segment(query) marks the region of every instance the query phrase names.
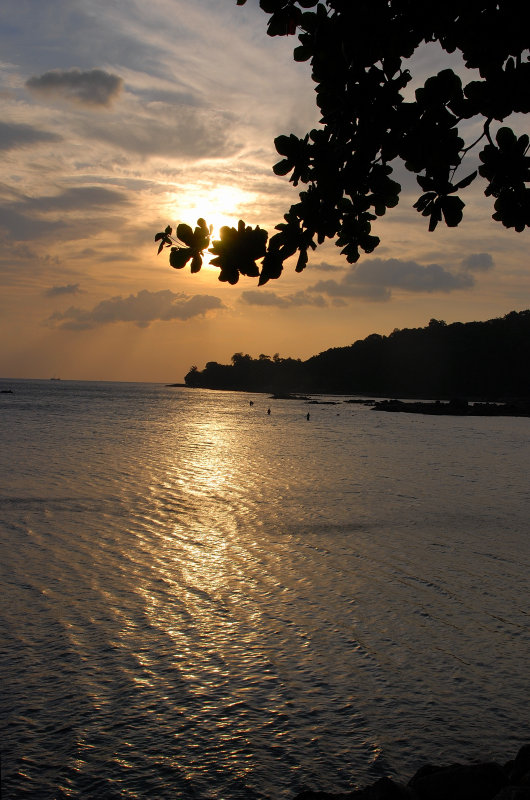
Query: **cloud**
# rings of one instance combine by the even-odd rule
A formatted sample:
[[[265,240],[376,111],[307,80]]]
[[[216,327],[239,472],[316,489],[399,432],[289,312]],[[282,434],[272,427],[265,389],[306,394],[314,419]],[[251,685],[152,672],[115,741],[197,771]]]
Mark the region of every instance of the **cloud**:
[[[310,264],[310,270],[317,270],[325,272],[339,272],[344,270],[344,267],[336,265],[331,264],[324,261],[318,264]]]
[[[349,278],[356,283],[385,286],[389,288],[397,288],[413,292],[450,292],[457,289],[469,288],[474,285],[474,280],[471,276],[461,273],[454,274],[438,264],[430,264],[423,266],[414,261],[405,261],[392,258],[387,260],[377,259],[368,260],[359,265]]]
[[[8,123],[0,121],[0,151],[6,151],[43,143],[52,143],[62,141],[62,137],[56,134],[44,131],[22,123]]]
[[[488,253],[475,253],[468,256],[462,260],[461,264],[463,268],[472,271],[488,271],[494,267],[494,261],[492,256]]]
[[[347,297],[376,302],[384,302],[389,300],[391,296],[390,290],[384,286],[370,285],[358,285],[348,280],[348,275],[340,281],[333,280],[319,281],[314,286],[309,287],[308,291],[321,293],[334,299],[333,305],[342,305],[336,301]]]
[[[133,88],[128,85],[128,91],[131,91],[141,99],[142,103],[152,103],[157,102],[169,107],[182,106],[192,106],[201,107],[205,105],[205,101],[201,98],[189,90],[162,89],[150,86],[147,88]]]
[[[78,283],[76,284],[71,284],[60,286],[55,286],[51,287],[44,292],[45,296],[50,297],[56,297],[60,296],[84,293],[80,287]]]
[[[61,261],[57,255],[44,252],[41,239],[37,247],[32,247],[26,242],[15,242],[2,235],[1,224],[0,227],[0,286],[19,286],[32,287],[46,285],[50,280],[50,275],[61,265]],[[0,220],[2,217],[2,211],[0,207]]]
[[[10,238],[17,241],[41,240],[47,237],[52,239],[64,226],[59,223],[33,219],[15,210],[7,204],[0,204],[0,234],[5,234]]]
[[[241,144],[232,140],[234,123],[229,114],[190,106],[169,106],[159,103],[150,103],[147,108],[130,106],[130,116],[126,119],[118,116],[106,119],[104,124],[96,118],[83,122],[82,136],[104,143],[123,151],[144,157],[157,156],[190,159],[215,158],[233,156],[240,150]]]
[[[376,258],[365,261],[343,277],[340,281],[333,280],[321,281],[308,289],[332,297],[346,297],[362,299],[369,301],[388,301],[391,296],[391,290],[396,289],[417,293],[451,292],[456,290],[472,288],[475,284],[474,277],[464,272],[454,273],[435,263],[423,266],[414,261],[406,261],[393,258],[385,260]]]
[[[300,306],[327,307],[327,302],[322,296],[312,296],[302,291],[298,292],[293,295],[280,296],[273,292],[260,290],[247,290],[242,293],[240,301],[247,305],[266,307],[289,308]]]
[[[60,238],[64,241],[80,238],[79,215],[83,214],[82,236],[87,237],[105,230],[115,230],[118,223],[112,213],[116,208],[129,206],[130,200],[123,192],[96,186],[82,186],[69,188],[55,195],[20,196],[12,202],[0,203],[0,233],[15,241],[47,240]],[[55,215],[55,219],[50,218],[50,214]]]
[[[39,76],[33,76],[26,81],[26,87],[34,93],[63,99],[95,109],[109,107],[111,103],[121,92],[123,85],[123,80],[118,76],[99,69],[94,69],[87,71],[82,71],[76,68],[66,70],[55,70],[49,71]]]
[[[25,210],[42,212],[53,211],[86,211],[93,208],[107,208],[111,206],[127,205],[130,201],[123,192],[96,186],[82,186],[69,188],[56,195],[27,198],[24,204]]]
[[[72,306],[63,312],[54,312],[46,322],[51,326],[71,330],[84,330],[118,322],[131,322],[142,329],[154,321],[167,321],[175,319],[185,321],[198,316],[204,316],[208,311],[226,308],[218,297],[207,295],[197,295],[191,296],[166,290],[155,292],[142,290],[137,294],[126,297],[116,296],[100,302],[91,309],[83,309]]]

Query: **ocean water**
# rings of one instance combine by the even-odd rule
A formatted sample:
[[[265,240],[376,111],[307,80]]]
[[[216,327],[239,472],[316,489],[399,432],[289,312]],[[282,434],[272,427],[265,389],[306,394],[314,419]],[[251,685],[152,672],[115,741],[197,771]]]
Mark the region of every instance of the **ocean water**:
[[[271,400],[265,395],[200,391],[151,385],[49,381],[2,381],[0,400],[0,528],[2,544],[2,778],[4,798],[165,798],[227,800],[292,797],[304,787],[343,792],[387,774],[406,781],[421,764],[488,758],[507,761],[529,737],[530,419],[437,417],[384,413],[345,403],[308,406],[301,401]]]

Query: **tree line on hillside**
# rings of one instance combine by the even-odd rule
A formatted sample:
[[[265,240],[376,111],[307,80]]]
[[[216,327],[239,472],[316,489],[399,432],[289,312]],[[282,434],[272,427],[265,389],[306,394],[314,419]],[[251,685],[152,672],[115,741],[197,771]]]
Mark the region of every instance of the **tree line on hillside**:
[[[348,346],[329,349],[306,360],[260,354],[257,359],[241,352],[233,354],[230,365],[209,361],[202,371],[194,365],[184,379],[188,387],[279,393],[330,393],[433,398],[465,397],[491,399],[530,398],[530,310],[520,312],[512,311],[503,317],[480,322],[446,324],[443,320],[431,319],[426,328],[396,329],[388,336],[374,333]]]

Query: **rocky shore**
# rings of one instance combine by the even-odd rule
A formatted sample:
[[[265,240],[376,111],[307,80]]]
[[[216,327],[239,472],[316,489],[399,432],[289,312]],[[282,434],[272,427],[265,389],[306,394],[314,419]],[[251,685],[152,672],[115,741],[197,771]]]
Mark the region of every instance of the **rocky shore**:
[[[405,784],[388,777],[381,778],[372,785],[359,790],[338,794],[308,790],[303,791],[296,796],[295,800],[530,800],[530,744],[526,744],[520,749],[515,758],[502,765],[495,762],[487,762],[468,764],[455,764],[444,766],[425,765]]]
[[[525,401],[492,403],[494,402],[469,402],[465,399],[456,398],[446,402],[437,401],[431,402],[404,402],[400,400],[388,400],[374,401],[373,406],[374,410],[382,411],[437,415],[470,416],[530,416],[530,401]]]

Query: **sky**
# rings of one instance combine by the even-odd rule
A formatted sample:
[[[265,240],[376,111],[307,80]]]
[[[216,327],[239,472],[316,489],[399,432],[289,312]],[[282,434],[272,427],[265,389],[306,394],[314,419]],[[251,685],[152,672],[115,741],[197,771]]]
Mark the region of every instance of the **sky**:
[[[271,38],[266,35],[267,16],[254,0],[241,7],[228,0],[0,0],[0,377],[179,382],[193,364],[202,369],[207,361],[229,362],[233,352],[305,358],[332,347],[347,345],[372,333],[388,334],[396,328],[425,326],[432,317],[449,322],[483,320],[530,308],[529,236],[509,231],[491,220],[492,208],[477,181],[465,194],[464,222],[456,229],[439,228],[429,234],[426,220],[410,208],[421,192],[412,177],[402,173],[402,201],[373,227],[383,243],[352,267],[331,242],[313,252],[307,270],[297,275],[289,264],[280,279],[258,288],[256,279],[242,279],[235,288],[218,281],[218,269],[206,265],[198,275],[170,268],[166,254],[156,255],[155,233],[181,221],[193,225],[200,216],[215,227],[237,224],[238,218],[271,231],[297,197],[297,189],[271,171],[278,158],[272,141],[280,134],[302,134],[319,124],[309,66],[292,61],[295,37]],[[447,65],[445,55],[432,44],[416,55],[413,72],[416,83]],[[465,175],[477,165],[475,154],[469,153]],[[521,120],[514,120],[515,129],[524,132]]]

